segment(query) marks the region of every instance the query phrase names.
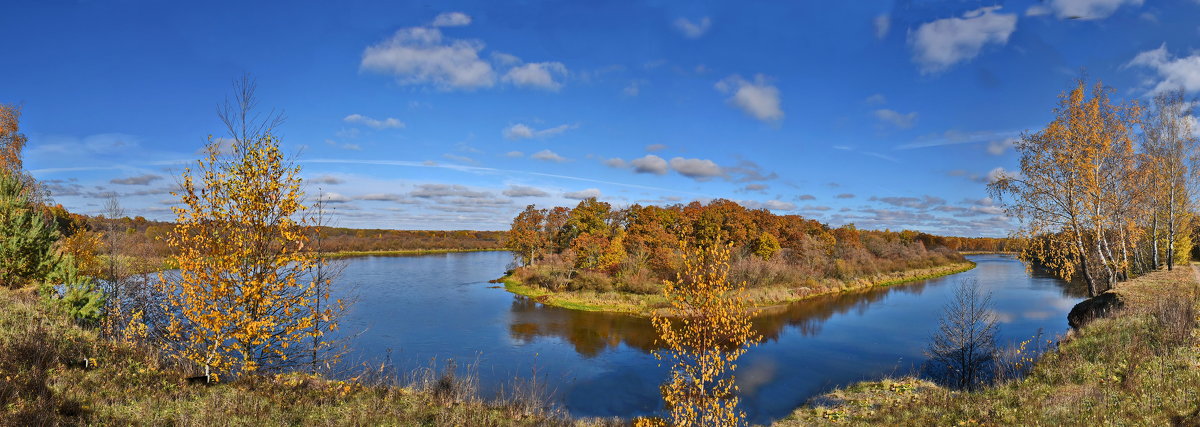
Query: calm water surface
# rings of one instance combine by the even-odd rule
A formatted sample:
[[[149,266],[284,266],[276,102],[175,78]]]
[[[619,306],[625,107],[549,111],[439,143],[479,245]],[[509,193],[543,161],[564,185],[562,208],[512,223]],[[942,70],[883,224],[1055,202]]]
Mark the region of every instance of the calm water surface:
[[[343,321],[341,333],[356,333],[348,360],[357,363],[389,362],[402,373],[429,366],[432,359],[476,363],[483,394],[493,394],[515,377],[540,376],[572,415],[628,417],[655,413],[661,406],[657,388],[667,373],[650,354],[655,336],[648,320],[622,315],[575,311],[545,306],[499,289],[486,281],[501,276],[512,256],[502,251],[407,257],[371,257],[350,259],[338,284],[354,284],[359,300]],[[756,318],[755,327],[766,339],[740,359],[737,373],[744,409],[753,422],[764,423],[783,417],[810,398],[832,388],[859,381],[914,372],[924,360],[922,351],[937,326],[938,317],[960,279],[976,279],[981,287],[993,293],[1001,343],[1031,339],[1040,329],[1050,338],[1067,330],[1066,314],[1083,296],[1065,283],[1044,275],[1027,273],[1020,262],[1006,255],[968,256],[979,266],[965,273],[904,285],[803,301]]]

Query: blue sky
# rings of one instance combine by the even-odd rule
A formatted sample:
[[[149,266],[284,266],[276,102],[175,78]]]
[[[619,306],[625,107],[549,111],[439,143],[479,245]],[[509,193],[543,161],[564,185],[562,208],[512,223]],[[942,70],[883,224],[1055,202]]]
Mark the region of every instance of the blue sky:
[[[22,104],[27,169],[50,186],[56,201],[79,213],[98,213],[106,198],[116,195],[130,214],[172,220],[170,190],[180,170],[196,159],[209,134],[222,135],[214,109],[244,72],[258,79],[260,105],[285,111],[288,120],[278,131],[287,152],[296,153],[312,192],[325,191],[333,199],[341,226],[410,229],[503,229],[524,205],[571,205],[592,194],[615,205],[680,203],[718,198],[860,228],[913,229],[943,234],[1003,236],[1011,224],[984,191],[989,174],[1018,167],[1007,140],[1048,123],[1057,95],[1083,72],[1114,87],[1119,98],[1146,100],[1155,90],[1182,86],[1191,96],[1200,90],[1200,0],[1053,0],[1042,2],[915,1],[678,2],[317,2],[31,1],[7,1],[0,22],[0,37],[9,41],[0,60],[0,102]]]

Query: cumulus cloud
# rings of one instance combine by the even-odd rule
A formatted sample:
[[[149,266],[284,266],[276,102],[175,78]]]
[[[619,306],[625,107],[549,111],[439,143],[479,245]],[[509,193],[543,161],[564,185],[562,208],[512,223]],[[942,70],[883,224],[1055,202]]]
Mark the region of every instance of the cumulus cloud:
[[[873,112],[877,119],[903,129],[911,128],[915,123],[919,113],[913,112],[905,114],[889,109],[880,109]]]
[[[1050,0],[1048,4],[1049,11],[1053,11],[1057,18],[1062,19],[1080,19],[1089,20],[1106,18],[1114,13],[1117,9],[1123,5],[1128,5],[1136,7],[1143,5],[1143,0]]]
[[[546,161],[561,162],[565,162],[569,160],[548,149],[531,154],[533,155],[529,156],[534,159]]]
[[[920,65],[922,73],[929,74],[943,71],[955,64],[978,56],[985,44],[1005,45],[1016,27],[1017,15],[997,13],[1001,6],[993,6],[979,9],[965,13],[962,17],[955,17],[937,20],[923,24],[909,34],[909,43],[913,49],[913,60]]]
[[[376,119],[358,114],[352,114],[347,116],[343,119],[346,123],[359,124],[371,127],[376,129],[399,128],[405,128],[405,123],[395,118]]]
[[[460,12],[448,12],[437,15],[430,25],[434,27],[451,27],[464,26],[468,25],[472,22],[472,18],[464,13]]]
[[[1009,171],[1001,167],[997,167],[988,172],[986,177],[988,183],[992,183],[1000,180],[1007,177],[1014,177],[1018,175],[1015,172]]]
[[[561,62],[541,62],[537,63],[530,63],[512,67],[503,77],[503,81],[520,87],[526,87],[542,89],[552,91],[558,91],[564,85],[560,82],[555,80],[555,76],[563,77],[568,74],[567,68]]]
[[[109,183],[123,185],[136,185],[145,186],[155,181],[163,179],[163,177],[155,174],[146,174],[137,176],[113,179]]]
[[[518,123],[504,129],[502,133],[504,137],[511,140],[515,140],[537,138],[545,138],[558,135],[577,127],[579,125],[565,124],[550,128],[538,130],[522,123]]]
[[[398,30],[391,38],[366,48],[362,57],[360,68],[369,71],[393,75],[401,85],[430,84],[445,90],[490,87],[495,84],[495,73],[491,65],[479,57],[479,53],[484,47],[483,42],[464,40],[446,40],[438,28],[413,27]]]
[[[1182,89],[1188,92],[1200,91],[1200,53],[1184,57],[1177,58],[1170,54],[1164,42],[1159,48],[1142,52],[1137,55],[1125,67],[1144,67],[1152,69],[1158,74],[1159,80],[1150,91],[1156,93],[1166,90],[1175,89]]]
[[[517,185],[511,185],[501,193],[504,195],[510,197],[544,197],[549,196],[549,193],[537,188]]]
[[[702,18],[695,22],[683,17],[680,17],[674,21],[674,25],[675,29],[688,38],[695,39],[704,35],[711,28],[711,19],[707,17]]]
[[[1007,139],[993,141],[989,142],[986,149],[989,154],[996,156],[1002,155],[1010,148],[1014,146],[1017,140],[1016,138],[1005,138]]]
[[[803,195],[801,195],[796,198],[798,200],[805,201],[809,201],[814,200],[817,198],[815,196],[807,194]]]
[[[748,81],[738,75],[732,75],[718,82],[715,86],[718,91],[730,95],[727,102],[741,109],[746,113],[759,120],[767,122],[772,122],[780,120],[785,116],[781,108],[780,94],[778,88],[767,83],[767,78],[763,75],[758,73],[753,81]]]
[[[883,94],[877,93],[866,98],[864,101],[867,105],[881,105],[886,104],[887,100]]]
[[[636,173],[648,173],[658,175],[663,175],[667,173],[668,169],[668,164],[666,160],[656,155],[649,154],[647,155],[630,161],[630,163]]]
[[[690,178],[702,181],[725,175],[725,170],[711,160],[692,158],[675,157],[670,160],[670,167],[678,173]]]
[[[571,199],[581,200],[589,198],[599,198],[601,195],[601,191],[595,188],[591,188],[583,190],[572,192],[567,192],[563,194],[563,197]]]
[[[891,23],[890,15],[885,13],[877,16],[873,19],[873,23],[875,31],[875,36],[879,39],[885,38],[890,29]]]
[[[836,195],[835,198],[840,199],[851,199],[857,197],[853,194],[849,193],[843,193]]]

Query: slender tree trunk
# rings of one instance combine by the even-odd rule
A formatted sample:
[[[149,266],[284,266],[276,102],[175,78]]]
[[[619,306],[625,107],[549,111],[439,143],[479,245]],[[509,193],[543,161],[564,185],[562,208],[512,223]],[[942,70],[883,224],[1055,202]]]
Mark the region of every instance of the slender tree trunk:
[[[1082,238],[1082,234],[1075,228],[1074,232],[1076,239],[1076,246],[1078,254],[1081,257],[1080,262],[1081,271],[1088,289],[1089,297],[1094,297],[1098,294],[1095,280],[1088,267],[1088,256]]]
[[[1152,259],[1153,265],[1151,270],[1157,269],[1160,264],[1158,242],[1158,213],[1157,206],[1154,206],[1152,217],[1151,235],[1152,249]]]
[[[1167,267],[1169,271],[1173,269],[1175,254],[1175,198],[1175,189],[1173,187],[1169,190],[1168,207],[1168,236],[1166,260]]]

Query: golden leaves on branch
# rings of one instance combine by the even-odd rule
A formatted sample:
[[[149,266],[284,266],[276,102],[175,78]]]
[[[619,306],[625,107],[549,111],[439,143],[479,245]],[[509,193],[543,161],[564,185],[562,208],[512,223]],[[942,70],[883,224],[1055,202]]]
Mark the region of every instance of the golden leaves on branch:
[[[298,167],[285,163],[276,138],[268,134],[250,141],[240,141],[231,154],[222,155],[215,140],[210,139],[205,158],[198,162],[196,171],[186,170],[181,181],[182,207],[175,208],[177,224],[167,243],[173,250],[179,275],[164,279],[168,318],[167,332],[187,358],[204,367],[206,375],[279,368],[297,363],[298,344],[311,335],[315,319],[329,314],[317,311],[316,285],[308,273],[320,261],[303,248],[310,233],[306,222],[294,218],[304,209]]]
[[[755,344],[761,339],[751,328],[749,307],[742,294],[745,283],[733,284],[728,280],[730,252],[730,245],[716,243],[706,246],[683,248],[682,267],[675,280],[664,283],[663,294],[670,305],[670,311],[664,315],[657,314],[651,319],[663,348],[655,352],[655,358],[671,362],[670,379],[660,387],[670,420],[639,420],[640,425],[668,424],[678,426],[724,426],[745,424],[745,415],[737,409],[738,399],[734,373],[737,359],[747,351],[748,346]]]

